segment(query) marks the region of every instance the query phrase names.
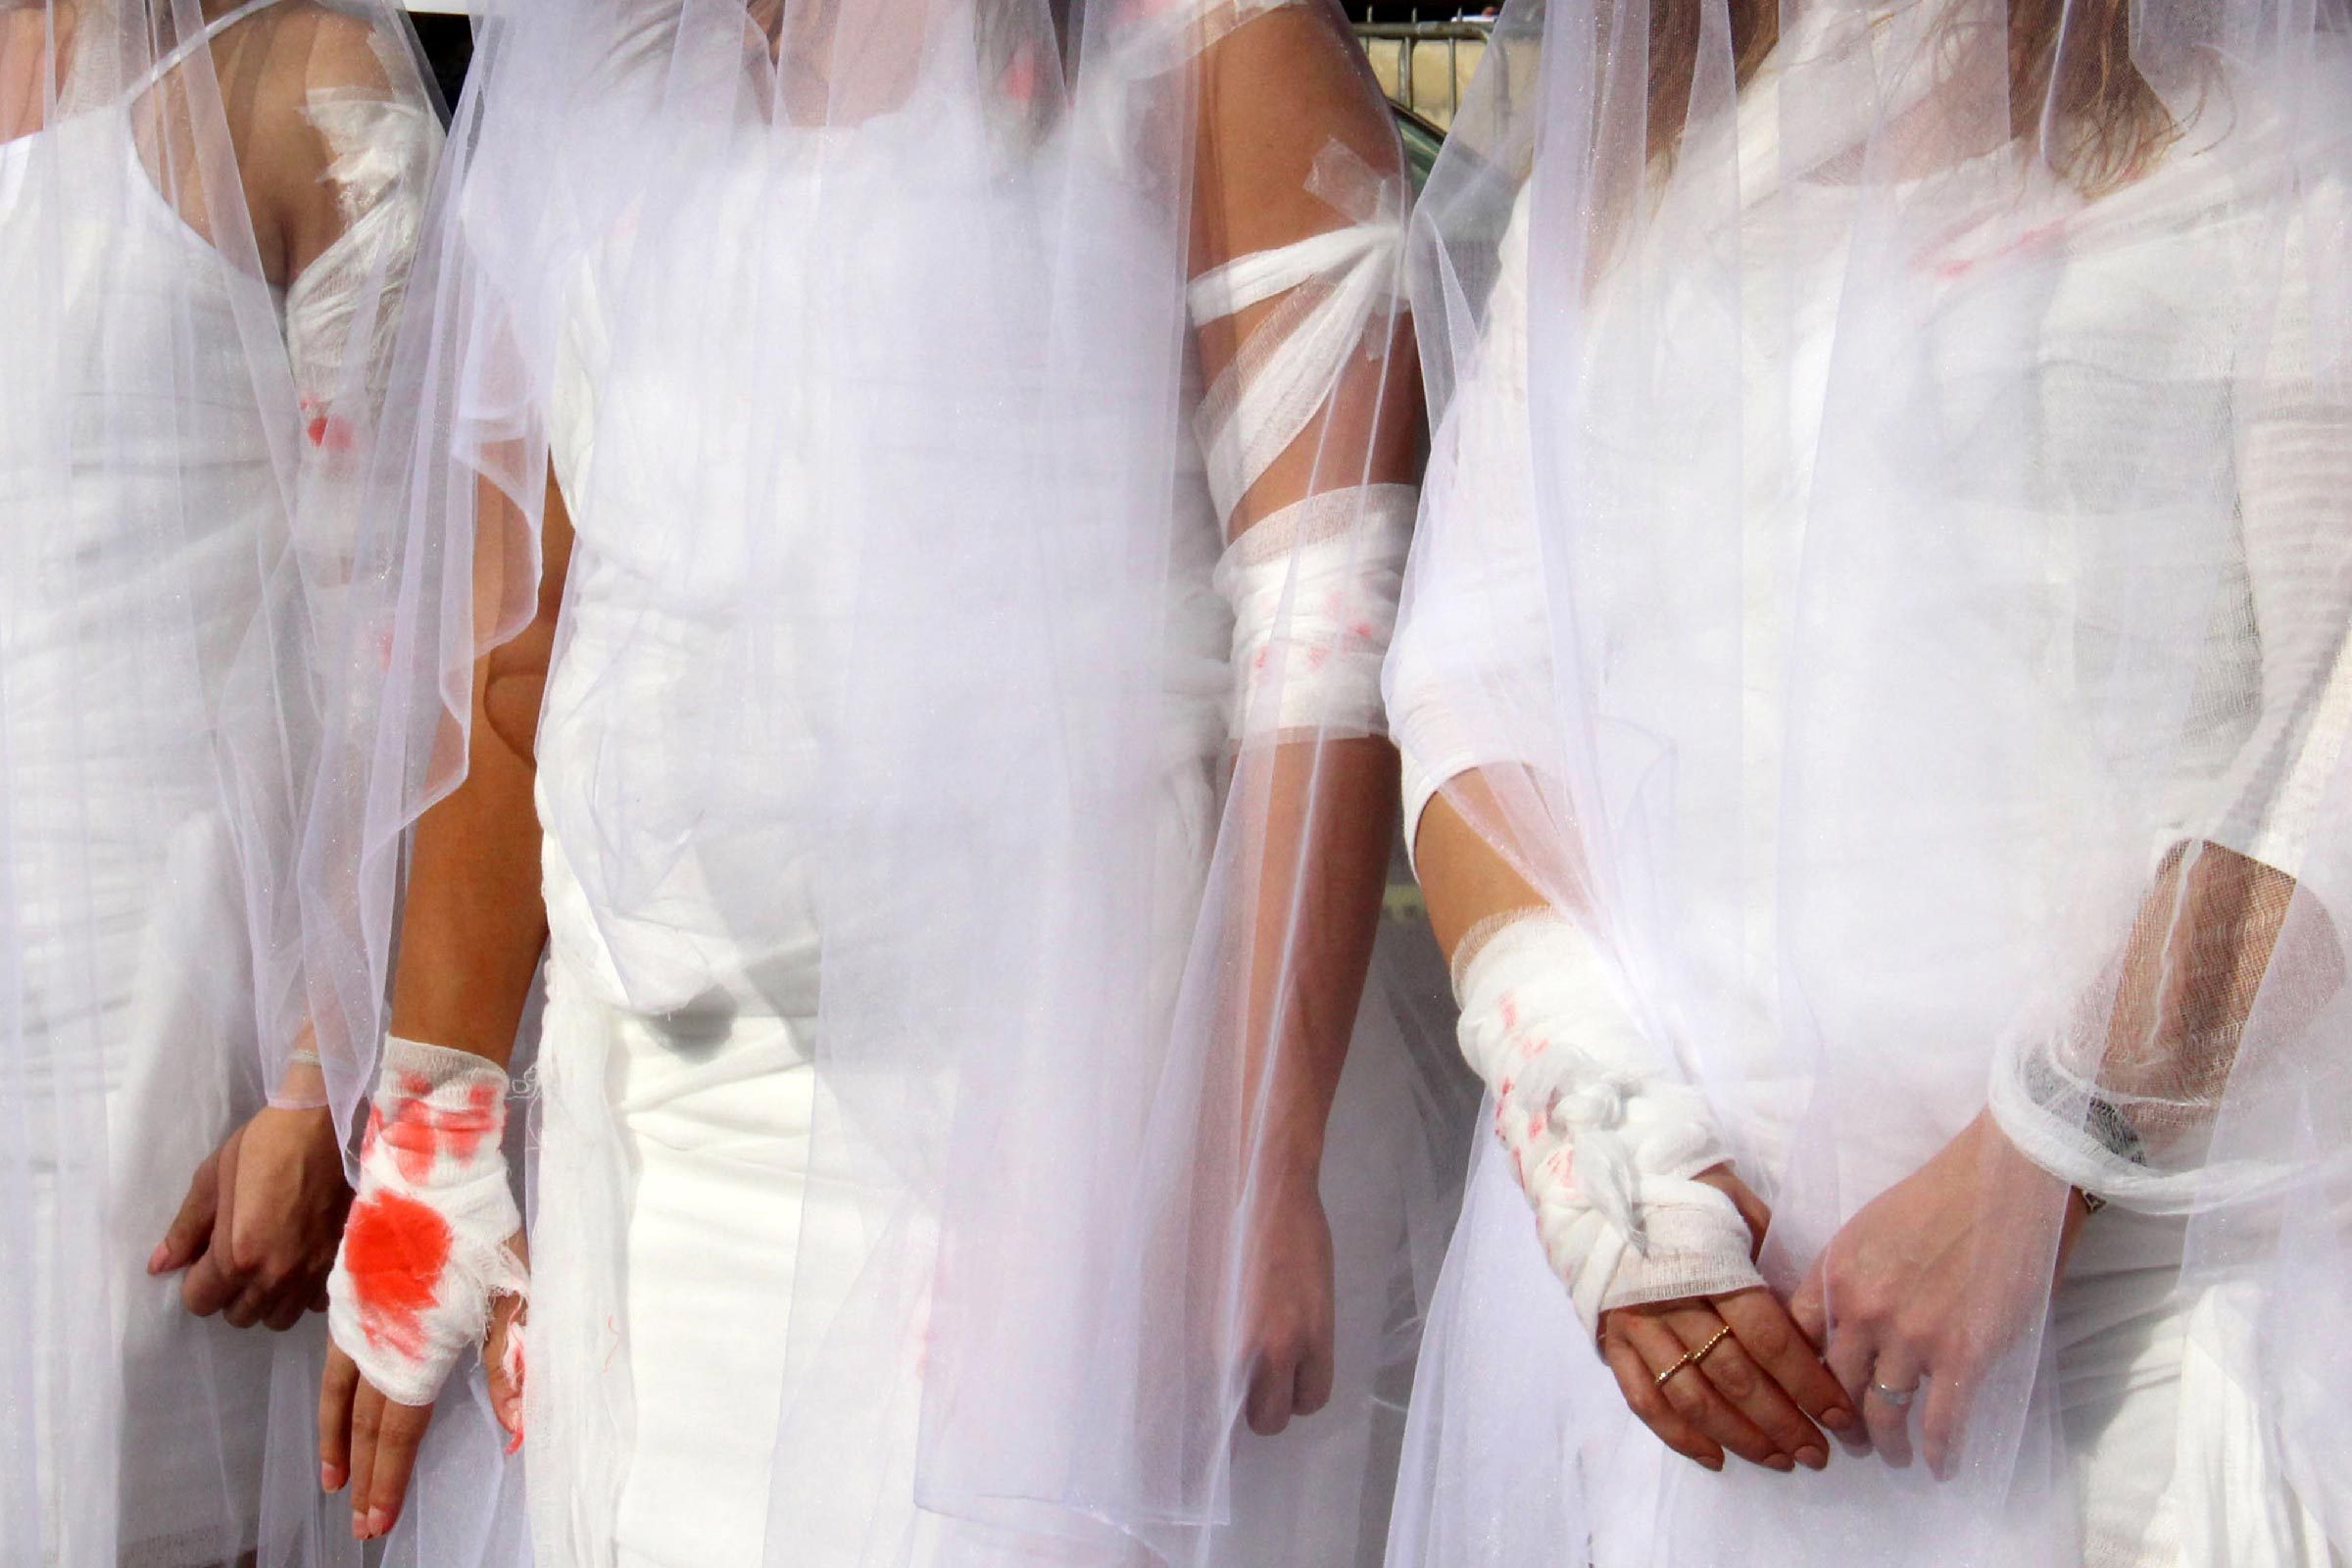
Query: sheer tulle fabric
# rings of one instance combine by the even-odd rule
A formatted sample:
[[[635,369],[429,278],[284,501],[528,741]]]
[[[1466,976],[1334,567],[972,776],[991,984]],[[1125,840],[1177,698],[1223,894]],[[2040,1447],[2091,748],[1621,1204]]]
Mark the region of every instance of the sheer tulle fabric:
[[[2310,1318],[2345,1290],[2347,1169],[2327,1129],[2343,1114],[2345,631],[2352,625],[2352,337],[2347,337],[2348,42],[2341,7],[2126,6],[1592,6],[1514,5],[1421,210],[1413,292],[1441,425],[1388,685],[1414,817],[1436,792],[1606,953],[1621,995],[1774,1215],[1760,1267],[1786,1295],[1854,1216],[1983,1113],[2055,1180],[2028,1203],[1984,1187],[2025,1304],[1951,1329],[1984,1353],[1946,1480],[1841,1455],[1823,1476],[1700,1471],[1636,1424],[1545,1261],[1500,1148],[1481,1154],[1419,1380],[1393,1562],[2326,1562],[2346,1552],[2345,1427],[2320,1390],[2342,1378]],[[2055,1290],[2047,1282],[2071,1183],[2105,1197]],[[1830,1298],[1832,1349],[1866,1306]]]
[[[402,273],[440,127],[400,21],[369,6],[278,0],[241,6],[40,0],[0,7],[0,1240],[8,1345],[0,1375],[0,1556],[12,1563],[195,1565],[321,1561],[310,1396],[323,1342],[317,1318],[282,1336],[193,1318],[147,1265],[200,1161],[265,1101],[317,1103],[318,1075],[295,1058],[307,1048],[293,867],[303,794],[317,760],[321,650],[335,642],[349,566],[356,456],[374,427]]]
[[[377,469],[334,747],[306,850],[327,1080],[345,1110],[372,1076],[406,826],[462,774],[472,662],[531,614],[550,469],[575,529],[536,756],[551,949],[540,1041],[525,1447],[533,1545],[542,1562],[1119,1562],[1224,1549],[1244,1354],[1232,1307],[1247,1283],[1253,1111],[1276,1052],[1251,1036],[1237,944],[1278,967],[1299,913],[1257,893],[1305,814],[1271,839],[1228,750],[1247,731],[1310,762],[1327,737],[1376,746],[1368,672],[1388,635],[1413,454],[1395,279],[1403,199],[1394,142],[1366,77],[1350,141],[1318,127],[1287,166],[1288,217],[1229,258],[1189,243],[1204,43],[1269,24],[1255,10],[1053,16],[1044,4],[877,0],[808,10],[720,0],[601,0],[490,12],[418,271],[434,317],[402,344],[399,452]],[[1393,1417],[1451,1164],[1425,1119],[1430,1078],[1391,1025],[1359,1046],[1327,1181],[1349,1288],[1348,1403],[1326,1449],[1307,1432],[1269,1445],[1314,1457],[1347,1539],[1311,1561],[1375,1556]],[[1321,550],[1314,625],[1296,638],[1279,550],[1255,557],[1248,685],[1235,673],[1236,612],[1218,596],[1218,471],[1254,491],[1250,518],[1315,499],[1285,550]],[[1272,305],[1283,317],[1230,375],[1234,463],[1204,460],[1196,321]],[[1188,317],[1187,283],[1223,262],[1330,234],[1345,238],[1232,285]],[[1350,666],[1325,700],[1285,692],[1284,662]],[[1336,13],[1297,8],[1297,46],[1347,50]],[[1378,463],[1368,420],[1387,398],[1405,458]],[[1263,1471],[1260,1530],[1299,1506]]]

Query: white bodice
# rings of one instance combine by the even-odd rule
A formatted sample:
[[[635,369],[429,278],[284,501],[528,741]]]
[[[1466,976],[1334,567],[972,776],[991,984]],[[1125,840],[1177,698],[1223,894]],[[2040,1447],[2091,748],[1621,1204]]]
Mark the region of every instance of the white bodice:
[[[804,1014],[814,1010],[819,936],[817,859],[826,841],[831,767],[877,745],[860,686],[888,666],[877,624],[904,612],[887,578],[892,568],[848,520],[869,514],[872,464],[930,465],[989,485],[998,445],[1030,438],[1014,422],[908,379],[905,367],[925,365],[924,335],[967,337],[987,299],[932,300],[920,280],[974,232],[950,204],[922,201],[904,181],[925,125],[902,113],[848,130],[750,126],[704,172],[617,222],[566,280],[549,414],[551,457],[577,537],[538,747],[538,795],[550,844],[546,887],[556,951],[599,1002],[656,1012],[711,1007]],[[1172,542],[1166,749],[1186,766],[1204,767],[1221,738],[1229,619],[1208,585],[1219,540],[1201,484],[1197,533]],[[1003,689],[1003,674],[973,667],[967,698],[939,693],[941,719],[985,713],[988,704],[1038,699]],[[975,581],[968,599],[942,612],[986,625],[991,586]]]

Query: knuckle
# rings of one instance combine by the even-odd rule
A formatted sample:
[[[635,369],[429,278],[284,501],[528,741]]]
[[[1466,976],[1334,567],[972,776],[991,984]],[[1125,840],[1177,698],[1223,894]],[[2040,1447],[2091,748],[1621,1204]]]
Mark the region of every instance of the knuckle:
[[[1767,1317],[1740,1336],[1740,1341],[1757,1358],[1768,1362],[1783,1357],[1792,1348],[1790,1332],[1785,1321],[1777,1317]]]
[[[1716,1387],[1726,1397],[1736,1401],[1750,1399],[1758,1391],[1758,1382],[1749,1364],[1741,1358],[1719,1356],[1709,1374]]]

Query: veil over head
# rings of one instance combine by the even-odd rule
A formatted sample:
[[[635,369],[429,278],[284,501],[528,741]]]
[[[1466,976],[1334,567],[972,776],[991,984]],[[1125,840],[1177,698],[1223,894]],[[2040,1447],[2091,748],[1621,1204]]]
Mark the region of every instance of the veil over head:
[[[1340,743],[1379,746],[1376,689],[1417,460],[1396,278],[1405,197],[1392,131],[1334,11],[1318,6],[1054,8],[1040,0],[583,0],[489,10],[418,269],[432,318],[402,341],[403,419],[372,478],[349,673],[305,858],[324,1070],[344,1114],[373,1076],[408,825],[464,774],[473,662],[534,613],[550,468],[574,530],[536,762],[557,971],[598,1005],[690,1029],[757,1011],[810,1018],[817,1108],[806,1159],[859,1265],[798,1271],[774,1325],[786,1348],[767,1541],[771,1562],[1142,1561],[1234,1550],[1236,1432],[1250,1348],[1237,1324],[1264,1254],[1250,1221],[1290,956],[1317,914],[1292,870],[1319,808],[1257,807]],[[1375,1557],[1395,1418],[1447,1186],[1436,1076],[1391,1022],[1358,1045],[1325,1179],[1348,1291],[1337,1437],[1271,1440],[1337,1502],[1348,1540],[1302,1561]],[[612,1309],[534,1314],[525,1441],[538,1446],[530,1522],[542,1558],[608,1560],[617,1462],[636,1429],[618,1291],[631,1184],[593,1053],[541,1052],[537,1116],[578,1135],[538,1152],[532,1266]],[[1352,117],[1272,169],[1213,247],[1196,217],[1209,43],[1253,29],[1313,59]],[[1244,311],[1274,325],[1204,365],[1197,327]],[[1227,531],[1312,499],[1227,567]],[[1199,284],[1222,263],[1289,247],[1274,266]],[[1319,699],[1308,664],[1353,671]],[[1262,1531],[1285,1500],[1260,1469]]]
[[[10,0],[0,7],[0,1557],[22,1564],[302,1562],[319,1540],[309,1408],[323,1338],[314,1322],[280,1337],[187,1315],[176,1276],[151,1277],[147,1266],[201,1160],[265,1102],[316,1105],[293,868],[304,797],[316,764],[325,651],[336,646],[351,564],[358,466],[378,422],[391,333],[440,124],[404,21],[368,0]]]
[[[1412,291],[1440,431],[1388,683],[1414,815],[1434,792],[1606,955],[1624,1001],[1774,1214],[1758,1265],[1786,1297],[1851,1219],[1982,1115],[2052,1179],[2020,1193],[1977,1172],[1979,1274],[2014,1270],[2008,1310],[1945,1302],[1949,1386],[1969,1390],[1942,1478],[1839,1454],[1824,1474],[1708,1473],[1668,1453],[1632,1416],[1545,1260],[1498,1147],[1481,1157],[1420,1372],[1393,1562],[1509,1564],[1584,1549],[1595,1563],[2327,1560],[2352,1544],[2341,1351],[2312,1326],[2352,1277],[2352,1167],[2347,1167],[2346,715],[2352,712],[2352,40],[2341,5],[2286,3],[1534,1],[1510,5],[1418,215]],[[2071,1186],[2106,1199],[2051,1289]],[[1876,1309],[1831,1294],[1830,1353]]]

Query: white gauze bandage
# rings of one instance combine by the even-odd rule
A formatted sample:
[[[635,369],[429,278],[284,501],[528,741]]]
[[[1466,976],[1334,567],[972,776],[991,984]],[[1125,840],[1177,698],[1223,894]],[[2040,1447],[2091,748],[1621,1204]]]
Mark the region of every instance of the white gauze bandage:
[[[1397,612],[1418,491],[1412,485],[1381,484],[1321,493],[1287,508],[1244,531],[1219,560],[1213,583],[1233,613],[1230,734],[1237,739],[1309,730],[1335,736],[1387,734],[1380,675]]]
[[[482,1343],[495,1298],[527,1295],[527,1275],[512,1245],[522,1229],[502,1148],[510,1080],[505,1070],[479,1055],[396,1038],[388,1038],[360,1158],[360,1186],[329,1284],[331,1337],[378,1391],[399,1403],[432,1403],[453,1365]]]
[[[1671,1060],[1648,1042],[1620,997],[1608,961],[1578,927],[1548,910],[1507,916],[1492,933],[1473,932],[1455,977],[1462,1053],[1491,1090],[1498,1137],[1535,1210],[1540,1241],[1589,1332],[1610,1308],[1687,1297],[1723,1294],[1759,1285],[1749,1229],[1727,1194],[1693,1178],[1728,1159],[1699,1095],[1681,1080]]]

